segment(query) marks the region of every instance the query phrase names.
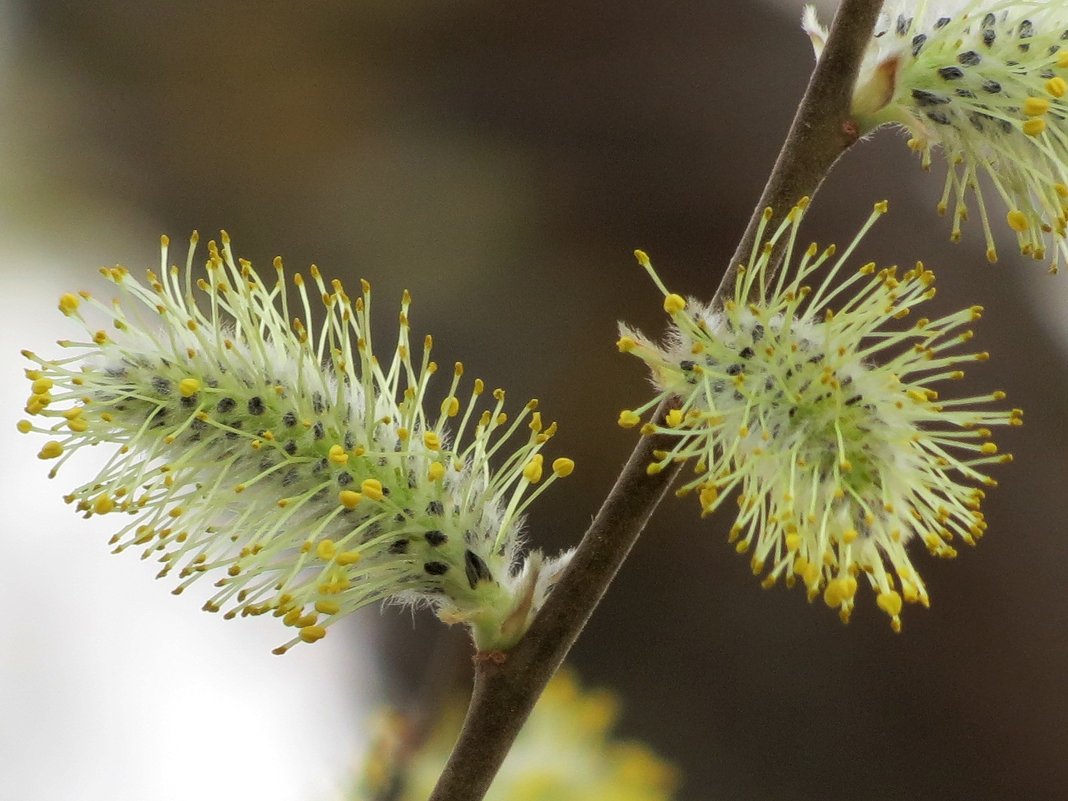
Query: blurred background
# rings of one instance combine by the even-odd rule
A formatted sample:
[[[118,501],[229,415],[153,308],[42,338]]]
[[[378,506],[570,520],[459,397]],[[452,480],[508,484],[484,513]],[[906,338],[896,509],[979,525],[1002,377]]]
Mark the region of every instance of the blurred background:
[[[360,760],[369,712],[385,702],[411,708],[428,682],[468,660],[462,635],[422,615],[367,611],[337,627],[322,644],[274,657],[282,632],[272,618],[228,623],[151,581],[154,566],[107,554],[108,521],[79,521],[59,498],[93,468],[90,455],[49,483],[34,456],[41,443],[14,433],[26,394],[19,348],[51,353],[53,340],[73,332],[54,308],[60,292],[95,288],[99,265],[153,266],[161,231],[180,244],[194,228],[206,239],[225,226],[239,254],[264,267],[279,253],[292,270],[316,262],[328,276],[372,281],[380,310],[411,289],[414,330],[433,333],[439,363],[458,359],[519,402],[533,396],[560,426],[555,448],[578,462],[576,475],[554,486],[530,518],[530,539],[551,551],[576,542],[634,444],[615,416],[649,396],[641,365],[613,348],[618,318],[655,335],[664,325],[657,292],[631,259],[635,246],[648,250],[667,284],[686,295],[710,296],[765,180],[813,64],[810,45],[799,29],[800,1],[670,3],[576,0],[567,4],[417,1],[258,3],[0,0],[0,364],[3,368],[0,623],[0,798],[16,801],[146,801],[253,798],[265,801],[336,799]],[[700,522],[696,503],[668,502],[657,514],[571,656],[583,680],[622,694],[622,734],[643,740],[682,769],[681,800],[1067,798],[1068,605],[1063,592],[1068,434],[1065,424],[1068,276],[1052,277],[1005,246],[1000,264],[987,265],[977,224],[954,246],[934,209],[945,171],[924,175],[898,133],[885,131],[846,155],[818,195],[804,236],[823,242],[850,240],[876,200],[889,198],[891,212],[865,241],[857,258],[909,266],[919,258],[939,272],[939,308],[988,307],[976,341],[993,359],[969,373],[968,391],[1006,389],[1027,425],[998,436],[1016,458],[988,499],[989,536],[951,564],[918,557],[934,602],[930,611],[909,608],[898,636],[866,595],[848,627],[797,591],[764,591],[726,541],[729,513]]]

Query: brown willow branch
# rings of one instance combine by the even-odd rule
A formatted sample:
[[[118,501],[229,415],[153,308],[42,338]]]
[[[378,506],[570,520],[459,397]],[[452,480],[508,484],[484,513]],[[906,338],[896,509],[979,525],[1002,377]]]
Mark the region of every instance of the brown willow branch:
[[[842,0],[834,20],[825,48],[811,77],[804,96],[762,195],[716,292],[715,300],[720,301],[733,293],[738,267],[750,261],[758,227],[765,209],[772,209],[769,231],[803,198],[813,196],[840,156],[857,141],[859,133],[850,111],[852,95],[856,74],[882,5],[882,0]],[[772,278],[776,262],[773,258],[768,279]]]
[[[567,570],[524,637],[501,662],[485,659],[476,661],[474,690],[460,737],[429,801],[481,801],[538,697],[577,638],[678,470],[666,470],[651,476],[645,472],[655,450],[668,448],[667,439],[654,434],[642,437],[579,546]],[[776,165],[721,286],[732,286],[738,263],[747,259],[763,209],[770,206],[785,214],[802,196],[812,196],[841,153],[857,139],[848,124],[853,85],[862,56],[873,31],[882,0],[842,0],[821,59],[811,79]],[[657,409],[656,418],[660,422],[670,405],[667,401]]]

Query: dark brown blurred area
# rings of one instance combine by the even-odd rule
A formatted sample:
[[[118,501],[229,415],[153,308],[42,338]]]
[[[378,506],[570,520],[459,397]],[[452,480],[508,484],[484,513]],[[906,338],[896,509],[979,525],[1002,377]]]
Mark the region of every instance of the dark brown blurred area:
[[[464,360],[470,373],[507,388],[515,404],[537,396],[547,417],[561,423],[555,451],[576,458],[577,473],[553,487],[530,519],[530,541],[551,550],[576,542],[634,443],[614,422],[620,409],[640,404],[650,391],[640,363],[615,352],[615,323],[622,318],[655,335],[664,326],[658,293],[632,261],[633,248],[647,249],[665,281],[680,293],[709,296],[767,176],[811,67],[812,53],[793,16],[751,3],[578,1],[566,4],[463,2],[68,3],[22,1],[11,6],[18,19],[16,104],[28,165],[22,212],[34,234],[62,240],[65,221],[45,212],[52,193],[90,204],[101,197],[159,221],[174,238],[226,227],[239,253],[261,265],[280,253],[294,269],[315,261],[326,274],[371,280],[385,331],[402,288],[412,289],[414,329],[433,332],[438,361]],[[920,257],[938,272],[942,310],[978,303],[988,308],[976,340],[993,358],[969,374],[963,393],[1002,388],[1026,411],[1025,425],[999,437],[1017,463],[996,472],[1002,486],[988,494],[988,538],[951,564],[917,556],[933,599],[932,610],[906,609],[903,633],[895,636],[867,594],[847,628],[820,601],[809,607],[800,591],[764,591],[726,541],[730,509],[700,522],[696,503],[669,500],[656,516],[572,655],[585,681],[624,694],[624,734],[647,740],[685,773],[682,801],[837,799],[1068,799],[1068,608],[1062,588],[1068,511],[1064,360],[1032,314],[1023,285],[1057,280],[1006,252],[1000,265],[986,265],[977,229],[956,247],[933,210],[944,168],[924,176],[898,136],[884,131],[849,154],[823,187],[805,237],[845,244],[878,199],[890,198],[891,213],[867,239],[858,257],[909,266]],[[398,700],[422,678],[440,624],[387,612],[380,635]],[[154,242],[146,240],[141,262],[154,262]]]

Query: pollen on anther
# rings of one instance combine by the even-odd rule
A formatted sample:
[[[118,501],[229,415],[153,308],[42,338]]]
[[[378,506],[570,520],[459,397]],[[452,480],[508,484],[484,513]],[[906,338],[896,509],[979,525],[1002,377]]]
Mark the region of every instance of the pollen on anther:
[[[65,315],[70,316],[77,310],[80,304],[80,298],[76,295],[72,293],[66,293],[61,296],[59,303],[59,308]]]
[[[559,477],[564,477],[568,476],[574,471],[575,463],[571,458],[561,457],[553,461],[552,468],[555,475]]]
[[[197,394],[201,388],[201,383],[198,379],[189,377],[182,379],[179,383],[179,391],[182,397],[189,398]]]
[[[351,490],[342,490],[338,496],[339,503],[347,509],[355,509],[361,502],[363,498],[361,494]]]
[[[1025,121],[1022,126],[1023,132],[1029,136],[1035,137],[1040,135],[1046,130],[1047,124],[1044,118],[1039,117],[1035,117]]]
[[[383,486],[379,480],[375,479],[365,479],[361,484],[362,495],[367,498],[373,501],[381,501],[385,494]]]
[[[672,314],[683,311],[686,307],[686,300],[679,295],[672,293],[666,296],[663,304],[665,312]]]
[[[1015,231],[1022,233],[1028,230],[1029,226],[1027,216],[1022,212],[1018,210],[1012,210],[1007,213],[1007,221],[1010,227]]]
[[[542,471],[543,457],[539,454],[535,454],[523,469],[523,475],[526,480],[532,484],[539,482],[542,476]]]
[[[326,630],[323,626],[317,625],[309,625],[300,629],[299,634],[300,639],[307,643],[313,643],[323,638],[326,634]]]
[[[38,459],[47,460],[57,458],[63,454],[63,447],[61,443],[57,441],[48,441],[41,449],[38,455]]]
[[[361,560],[362,556],[361,552],[357,550],[349,550],[337,554],[335,560],[339,565],[346,566],[353,565],[357,563]]]
[[[349,460],[349,455],[345,450],[343,446],[338,444],[335,444],[330,447],[328,454],[328,458],[331,463],[337,466],[341,466],[347,464]]]

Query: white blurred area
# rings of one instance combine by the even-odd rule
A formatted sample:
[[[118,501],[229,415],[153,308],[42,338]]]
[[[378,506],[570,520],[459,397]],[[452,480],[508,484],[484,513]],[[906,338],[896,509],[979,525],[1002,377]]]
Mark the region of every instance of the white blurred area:
[[[56,298],[66,290],[95,287],[96,267],[121,260],[133,269],[152,264],[162,223],[94,197],[62,191],[65,159],[77,160],[79,153],[57,153],[47,128],[56,109],[32,108],[48,69],[27,75],[12,45],[18,30],[9,8],[0,2],[0,147],[0,373],[4,390],[0,404],[0,446],[5,457],[0,468],[0,607],[6,611],[0,624],[0,798],[9,801],[187,801],[191,799],[256,799],[260,801],[310,801],[340,798],[360,752],[364,701],[374,690],[374,674],[352,627],[338,626],[323,642],[277,657],[269,651],[288,636],[274,618],[230,621],[198,611],[206,586],[176,599],[165,582],[154,582],[155,562],[140,562],[133,551],[111,556],[107,544],[114,521],[79,519],[60,496],[86,479],[104,454],[78,454],[52,482],[45,477],[49,466],[34,458],[43,437],[16,433],[26,395],[21,348],[56,354],[54,339],[76,333],[56,309]]]

